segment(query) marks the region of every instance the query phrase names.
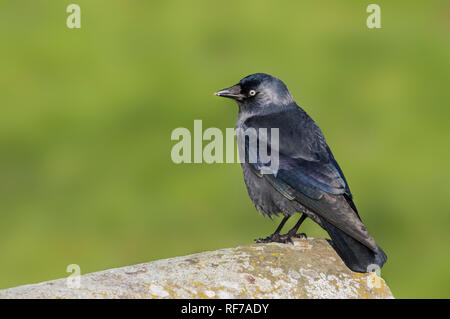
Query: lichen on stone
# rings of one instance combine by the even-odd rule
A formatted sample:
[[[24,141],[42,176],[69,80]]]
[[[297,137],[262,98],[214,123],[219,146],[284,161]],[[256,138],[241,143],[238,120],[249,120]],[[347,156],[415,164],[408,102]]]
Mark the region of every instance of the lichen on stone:
[[[0,298],[393,298],[391,293],[384,280],[371,274],[357,274],[348,269],[325,239],[296,239],[293,244],[259,244],[199,253],[187,256],[159,260],[147,263],[88,274],[81,276],[81,287],[77,289],[66,287],[66,278],[38,284],[0,290]]]

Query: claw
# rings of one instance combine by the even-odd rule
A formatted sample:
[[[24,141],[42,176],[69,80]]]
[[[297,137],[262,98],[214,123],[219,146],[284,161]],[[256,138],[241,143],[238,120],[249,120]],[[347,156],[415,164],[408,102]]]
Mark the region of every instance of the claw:
[[[263,243],[278,242],[280,236],[278,235],[280,234],[273,234],[265,238],[263,238],[255,239],[255,242],[258,243]]]
[[[291,236],[287,235],[285,235],[281,236],[286,238],[284,239],[283,243],[288,243],[293,245],[294,243],[292,240]]]
[[[263,238],[255,239],[255,242],[258,243],[268,243],[273,242],[284,243],[288,243],[293,244],[293,242],[291,238],[292,237],[287,234],[283,235],[275,234],[273,234],[265,238]]]

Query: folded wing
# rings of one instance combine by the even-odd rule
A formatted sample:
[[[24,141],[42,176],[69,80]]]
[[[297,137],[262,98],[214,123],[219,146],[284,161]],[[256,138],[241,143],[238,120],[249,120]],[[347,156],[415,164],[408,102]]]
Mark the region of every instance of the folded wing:
[[[341,169],[335,160],[320,130],[311,118],[297,106],[293,107],[278,113],[250,117],[244,123],[242,129],[254,128],[257,133],[258,145],[250,145],[249,140],[245,141],[246,153],[256,155],[257,161],[254,163],[250,163],[256,174],[264,178],[278,191],[291,200],[297,200],[305,206],[373,251],[377,251],[377,246],[361,221],[352,200],[352,195]],[[259,147],[267,142],[268,152],[273,154],[272,149],[278,149],[279,160],[278,168],[268,173],[267,169],[271,163],[264,163],[259,156]],[[273,145],[271,138],[271,128],[279,128],[279,140],[278,145]],[[267,129],[267,137],[258,133],[259,129]]]

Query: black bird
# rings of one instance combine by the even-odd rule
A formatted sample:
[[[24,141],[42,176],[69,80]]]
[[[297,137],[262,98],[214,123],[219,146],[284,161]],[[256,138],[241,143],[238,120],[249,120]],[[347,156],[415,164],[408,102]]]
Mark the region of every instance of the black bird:
[[[252,145],[249,138],[238,139],[239,150],[245,149],[246,156],[242,166],[245,183],[250,197],[257,210],[268,216],[283,214],[284,218],[274,233],[266,238],[257,240],[257,242],[292,242],[291,237],[307,236],[296,232],[304,220],[309,217],[327,231],[331,238],[331,244],[347,266],[352,270],[358,272],[368,272],[383,266],[387,259],[386,255],[369,234],[359,215],[347,182],[341,169],[335,159],[320,129],[309,115],[297,105],[285,84],[280,80],[268,74],[258,73],[246,77],[234,86],[214,93],[218,96],[234,99],[239,107],[236,129],[244,132],[250,128],[254,129],[267,128],[267,134],[264,141],[268,142],[269,153],[277,147],[279,154],[278,168],[272,172],[264,171],[271,163],[263,163],[258,156],[256,161],[249,161],[248,153],[259,154],[257,150],[258,146]],[[295,213],[303,213],[296,225],[284,235],[280,235],[280,231],[287,220]],[[279,128],[279,141],[277,146],[270,145],[272,128]],[[256,138],[263,139],[259,133]]]

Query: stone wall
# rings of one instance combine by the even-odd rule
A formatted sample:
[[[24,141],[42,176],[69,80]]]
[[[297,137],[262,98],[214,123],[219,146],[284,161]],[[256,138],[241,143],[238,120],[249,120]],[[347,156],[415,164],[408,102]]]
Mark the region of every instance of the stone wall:
[[[374,274],[365,274],[355,273],[348,269],[325,239],[296,239],[293,244],[258,244],[201,253],[156,261],[81,275],[79,287],[71,287],[66,278],[35,284],[0,290],[0,298],[393,298],[389,288],[382,279]]]

